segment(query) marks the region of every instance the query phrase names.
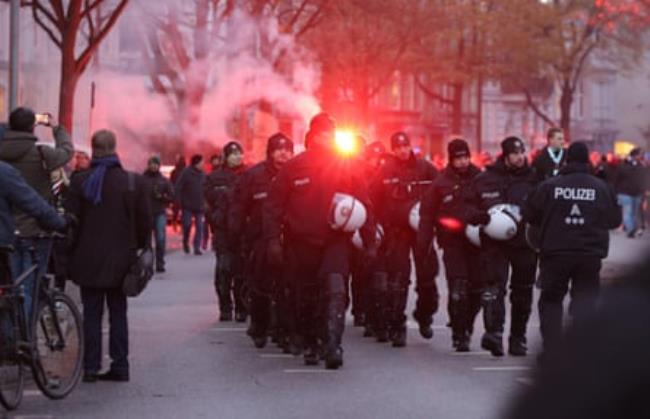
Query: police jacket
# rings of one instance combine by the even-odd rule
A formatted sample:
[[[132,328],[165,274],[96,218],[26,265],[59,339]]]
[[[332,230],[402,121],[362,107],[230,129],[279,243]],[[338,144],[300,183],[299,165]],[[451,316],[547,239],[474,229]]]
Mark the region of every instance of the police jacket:
[[[381,224],[387,227],[410,228],[408,223],[410,210],[416,202],[420,201],[439,173],[432,164],[422,159],[418,159],[412,154],[410,160],[402,161],[392,156],[387,160],[378,178],[372,186],[372,196],[375,200],[375,205],[378,211],[378,217]]]
[[[156,216],[162,214],[164,214],[166,206],[173,201],[173,188],[170,181],[163,176],[159,171],[153,172],[149,170],[145,171],[143,176],[145,183],[146,193],[150,200],[152,215]]]
[[[646,188],[646,170],[642,163],[635,160],[628,158],[620,165],[616,179],[616,193],[634,196],[638,196],[643,194]]]
[[[272,182],[275,178],[278,171],[270,160],[266,160],[248,169],[236,180],[233,190],[231,203],[228,209],[228,235],[234,237],[243,236],[245,242],[248,246],[261,239],[263,234],[263,206],[268,197]]]
[[[621,211],[617,204],[614,193],[610,186],[590,173],[591,169],[589,164],[571,163],[560,171],[560,176],[548,180],[539,185],[538,189],[527,199],[523,211],[524,220],[541,228],[540,245],[541,255],[589,255],[604,258],[608,255],[609,235],[608,230],[618,227],[621,223]]]
[[[206,177],[203,171],[193,166],[189,166],[182,171],[175,184],[176,198],[179,201],[181,208],[196,212],[204,212],[204,205],[203,190]]]
[[[550,156],[548,147],[544,147],[534,159],[532,165],[537,175],[539,181],[545,180],[557,175],[562,167],[566,166],[566,156],[567,152],[564,148],[562,151],[562,155],[558,164]]]
[[[337,235],[344,234],[331,229],[330,216],[334,194],[338,192],[350,194],[363,203],[367,210],[368,217],[364,226],[360,231],[365,244],[374,242],[375,226],[366,184],[355,161],[339,157],[329,150],[313,146],[283,165],[272,185],[269,197],[265,203],[263,221],[264,237],[271,240],[278,239],[284,235],[291,240],[295,238],[316,245],[323,245]]]
[[[214,242],[216,250],[224,250],[228,247],[232,247],[234,242],[228,240],[228,214],[234,186],[237,179],[246,169],[244,164],[232,169],[225,163],[209,174],[207,178],[204,189],[205,198],[208,205],[208,221],[214,230]]]
[[[516,206],[521,211],[526,199],[535,189],[538,183],[536,174],[532,168],[526,164],[523,168],[508,168],[504,162],[503,158],[499,158],[493,165],[487,167],[485,171],[480,174],[474,179],[473,186],[474,191],[480,209],[486,211],[496,204],[511,204]],[[517,230],[517,234],[513,239],[508,241],[507,244],[519,247],[527,247],[524,224],[520,222]]]
[[[480,173],[480,169],[473,165],[464,173],[457,171],[449,165],[443,171],[435,180],[421,201],[420,212],[420,221],[417,242],[420,249],[429,245],[433,237],[435,227],[439,245],[443,247],[453,245],[464,244],[466,240],[464,232],[465,227],[471,217],[479,211],[475,196],[472,192],[471,182]]]

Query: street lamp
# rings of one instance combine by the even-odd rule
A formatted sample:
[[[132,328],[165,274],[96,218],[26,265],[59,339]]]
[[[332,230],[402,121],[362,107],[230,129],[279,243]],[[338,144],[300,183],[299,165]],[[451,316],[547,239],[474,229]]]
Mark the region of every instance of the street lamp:
[[[9,77],[9,112],[10,112],[17,107],[18,97],[18,85],[19,79],[18,75],[19,71],[19,14],[20,0],[11,0],[10,7],[10,38]]]

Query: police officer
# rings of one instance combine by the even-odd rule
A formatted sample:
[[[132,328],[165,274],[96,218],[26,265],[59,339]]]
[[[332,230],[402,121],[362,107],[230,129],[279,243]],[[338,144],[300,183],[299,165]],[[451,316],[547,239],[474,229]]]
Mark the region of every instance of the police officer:
[[[246,279],[250,290],[250,307],[251,323],[248,333],[257,348],[265,347],[270,326],[272,301],[279,302],[272,293],[284,290],[280,283],[281,275],[277,268],[269,265],[266,256],[267,243],[263,238],[262,221],[263,205],[267,198],[272,182],[280,168],[293,156],[294,144],[288,137],[281,133],[276,133],[267,140],[266,159],[244,172],[237,180],[234,187],[232,202],[229,209],[228,226],[230,238],[243,236],[247,248],[251,249],[247,259]],[[282,322],[286,325],[286,313]]]
[[[481,254],[486,270],[486,288],[483,294],[483,303],[486,331],[481,344],[495,356],[504,356],[502,339],[505,319],[505,299],[509,268],[511,272],[510,282],[511,316],[511,326],[509,342],[509,354],[517,356],[526,356],[526,328],[531,310],[537,262],[536,253],[528,246],[525,236],[525,226],[519,221],[516,236],[506,242],[494,240],[486,235],[481,235]],[[501,142],[502,153],[496,162],[475,178],[474,187],[480,208],[486,211],[497,204],[509,204],[514,216],[521,222],[521,209],[527,196],[533,192],[537,184],[537,177],[527,161],[525,147],[523,141],[516,137],[508,137]]]
[[[438,172],[430,163],[414,155],[409,137],[404,132],[397,132],[391,138],[391,148],[393,153],[387,160],[382,172],[379,184],[373,187],[380,223],[385,230],[387,268],[389,277],[388,282],[388,305],[390,338],[394,347],[402,347],[406,345],[406,320],[405,311],[407,302],[411,268],[410,253],[416,246],[416,233],[409,223],[410,212],[436,177]],[[433,334],[431,327],[433,313],[437,310],[438,294],[435,282],[437,271],[437,258],[432,246],[426,253],[415,253],[416,281],[416,288],[418,295],[414,317],[419,322],[421,336],[429,340]]]
[[[452,330],[453,345],[459,353],[469,351],[470,336],[474,319],[480,308],[480,270],[478,249],[469,242],[464,233],[466,223],[483,224],[489,222],[489,216],[476,208],[476,203],[472,193],[471,182],[480,173],[479,169],[470,162],[470,150],[467,142],[462,139],[453,139],[447,146],[449,163],[443,172],[436,179],[422,200],[420,210],[420,220],[417,241],[417,253],[421,255],[426,254],[433,244],[434,228],[437,233],[437,242],[443,250],[443,259],[450,296],[448,306]]]
[[[559,174],[560,169],[566,165],[566,151],[564,147],[565,142],[563,130],[556,127],[552,127],[547,132],[547,146],[541,150],[534,160],[532,165],[540,181],[542,181]]]
[[[236,319],[239,322],[246,322],[247,314],[240,292],[243,282],[243,275],[242,244],[240,236],[231,236],[227,234],[229,202],[232,198],[232,189],[236,180],[246,169],[243,163],[243,147],[238,143],[233,141],[226,144],[223,148],[223,163],[207,177],[204,190],[205,197],[209,210],[209,221],[212,227],[213,235],[213,246],[216,256],[215,285],[220,307],[220,321],[232,321],[233,299]]]
[[[376,336],[380,342],[387,342],[387,335],[386,316],[384,311],[387,288],[387,275],[385,262],[381,256],[372,261],[366,260],[365,250],[355,250],[353,260],[352,283],[352,312],[355,318],[355,325],[365,325],[364,336],[369,337]],[[359,164],[363,177],[370,185],[379,180],[386,157],[386,150],[382,142],[376,141],[366,145],[359,159]],[[379,246],[378,251],[382,255],[383,246]],[[372,203],[374,197],[370,196]]]
[[[599,276],[602,259],[608,255],[609,229],[617,228],[622,222],[621,211],[617,204],[613,190],[606,183],[592,175],[587,146],[581,142],[573,142],[568,150],[567,166],[560,170],[559,176],[543,182],[527,200],[523,213],[524,219],[541,228],[540,264],[542,287],[539,308],[544,353],[553,352],[562,334],[563,300],[571,284],[571,298],[570,313],[577,319],[592,311],[599,288]]]
[[[322,113],[312,119],[306,138],[306,151],[285,164],[279,172],[271,188],[271,192],[264,211],[265,238],[269,241],[268,250],[270,261],[279,267],[283,262],[297,289],[299,330],[305,345],[304,357],[306,365],[316,365],[320,358],[319,340],[323,342],[325,365],[329,370],[339,368],[343,363],[343,352],[341,346],[346,306],[346,280],[349,274],[349,253],[351,234],[333,229],[330,223],[331,205],[336,192],[347,193],[357,198],[369,209],[367,191],[352,160],[339,157],[334,150],[335,123],[329,115]],[[370,215],[361,231],[365,243],[370,244],[374,238],[374,224]],[[376,249],[369,245],[369,258],[376,256]]]

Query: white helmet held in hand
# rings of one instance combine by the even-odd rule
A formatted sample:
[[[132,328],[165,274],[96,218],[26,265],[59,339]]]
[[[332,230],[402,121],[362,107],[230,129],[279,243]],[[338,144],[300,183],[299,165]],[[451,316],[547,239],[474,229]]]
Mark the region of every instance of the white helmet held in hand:
[[[352,243],[356,249],[360,250],[364,250],[363,241],[359,229],[354,234],[352,238]],[[377,225],[376,236],[375,240],[378,245],[383,241],[384,231],[381,225]]]
[[[480,234],[480,228],[482,228],[478,225],[474,225],[468,224],[465,229],[465,232],[466,236],[471,243],[477,247],[481,247]]]
[[[490,217],[490,221],[484,228],[484,232],[491,238],[495,240],[504,241],[512,239],[517,233],[517,223],[522,220],[517,206],[505,204],[500,204],[494,206],[488,210]]]
[[[364,205],[357,199],[350,195],[342,193],[335,193],[332,202],[330,217],[330,224],[333,229],[351,233],[357,230],[363,226],[367,218],[367,211]]]
[[[418,202],[414,204],[410,211],[409,216],[409,224],[413,230],[418,231],[420,220],[420,203],[418,200]]]

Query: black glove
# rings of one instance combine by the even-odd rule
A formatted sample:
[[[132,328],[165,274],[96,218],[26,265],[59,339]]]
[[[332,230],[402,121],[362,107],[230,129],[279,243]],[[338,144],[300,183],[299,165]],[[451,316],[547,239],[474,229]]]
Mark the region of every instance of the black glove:
[[[275,238],[270,240],[267,246],[267,254],[268,260],[270,264],[277,267],[283,265],[283,248],[280,239]]]
[[[476,225],[485,225],[489,224],[491,218],[489,214],[486,212],[476,212],[470,216],[468,220],[469,224]]]

